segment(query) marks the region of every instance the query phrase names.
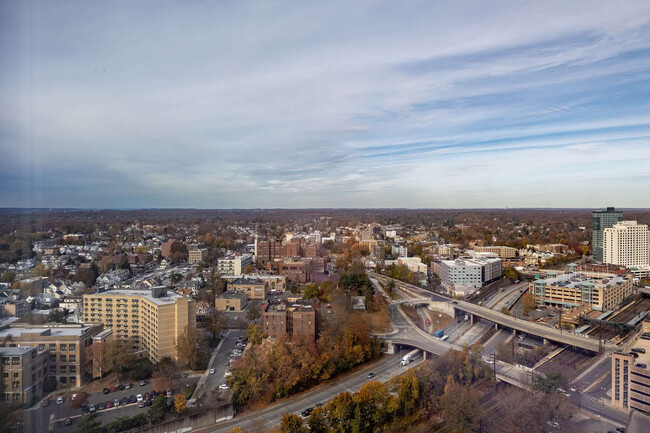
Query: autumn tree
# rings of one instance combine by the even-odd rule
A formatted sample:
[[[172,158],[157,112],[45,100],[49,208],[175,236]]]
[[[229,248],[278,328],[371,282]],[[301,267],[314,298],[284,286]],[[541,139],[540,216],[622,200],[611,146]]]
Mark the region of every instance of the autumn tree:
[[[523,311],[525,315],[527,315],[536,308],[536,301],[534,296],[530,293],[527,293],[522,296],[522,301]]]
[[[255,269],[253,265],[248,265],[244,268],[243,273],[246,275],[251,274],[254,270]]]
[[[308,299],[319,298],[321,293],[319,288],[316,283],[312,283],[308,285],[307,285],[304,292],[304,299]]]
[[[198,360],[198,339],[194,332],[193,332],[188,328],[186,328],[184,333],[178,338],[176,348],[178,357],[184,365],[192,369],[194,369]]]
[[[174,373],[177,369],[174,361],[170,356],[165,356],[156,364],[154,370],[153,385],[155,389],[173,389],[173,379]]]
[[[420,396],[420,391],[418,378],[417,378],[413,369],[409,369],[405,374],[399,377],[397,388],[399,406],[401,411],[406,415],[410,415],[416,407]]]
[[[481,414],[479,402],[477,396],[470,386],[464,385],[454,382],[453,378],[449,377],[443,394],[440,400],[441,412],[446,425],[450,427],[453,431],[460,433],[469,433],[477,431],[480,423]]]
[[[247,328],[247,333],[249,341],[252,345],[256,345],[261,344],[263,336],[263,334],[261,330],[261,325],[251,324],[249,324]]]
[[[174,407],[177,414],[181,414],[186,410],[187,406],[187,401],[185,395],[182,393],[177,393],[174,399]]]
[[[208,313],[206,328],[212,335],[213,340],[216,340],[216,335],[222,331],[226,328],[226,318],[219,311],[214,308],[211,308]]]
[[[260,307],[258,305],[252,304],[248,309],[248,319],[254,321],[255,321],[261,317]]]
[[[303,421],[301,417],[297,415],[285,413],[282,417],[280,428],[280,433],[309,433],[309,429],[303,425]]]

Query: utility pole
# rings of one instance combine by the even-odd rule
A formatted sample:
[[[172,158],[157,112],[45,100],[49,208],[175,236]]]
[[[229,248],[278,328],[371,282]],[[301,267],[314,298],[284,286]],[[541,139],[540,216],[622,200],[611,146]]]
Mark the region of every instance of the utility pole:
[[[600,355],[602,352],[602,322],[599,322],[599,328],[598,326],[599,334],[599,347],[598,354]]]
[[[561,307],[558,308],[559,318],[558,326],[559,328],[561,334],[562,332],[562,311]]]

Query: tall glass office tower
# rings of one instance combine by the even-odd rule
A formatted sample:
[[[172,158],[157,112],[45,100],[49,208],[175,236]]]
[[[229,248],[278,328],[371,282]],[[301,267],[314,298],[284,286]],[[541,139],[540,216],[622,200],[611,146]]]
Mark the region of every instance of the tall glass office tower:
[[[622,211],[616,211],[614,207],[609,207],[605,210],[594,210],[592,213],[592,243],[593,259],[599,262],[603,262],[603,249],[604,229],[613,227],[618,222],[622,221]]]

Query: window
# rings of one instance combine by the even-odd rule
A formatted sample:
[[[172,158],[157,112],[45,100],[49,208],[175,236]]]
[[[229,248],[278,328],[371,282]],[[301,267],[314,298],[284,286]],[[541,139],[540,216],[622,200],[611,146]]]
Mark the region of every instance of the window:
[[[76,373],[76,366],[70,366],[69,369],[69,373]]]
[[[12,360],[12,365],[20,365],[20,358],[18,357],[12,357],[11,362]]]
[[[60,362],[66,362],[66,357],[67,359],[66,355],[60,355]]]
[[[49,344],[49,351],[56,351],[56,344]]]
[[[67,373],[67,367],[65,366],[60,366],[60,373]]]
[[[68,360],[68,362],[76,362],[76,355],[69,355]]]

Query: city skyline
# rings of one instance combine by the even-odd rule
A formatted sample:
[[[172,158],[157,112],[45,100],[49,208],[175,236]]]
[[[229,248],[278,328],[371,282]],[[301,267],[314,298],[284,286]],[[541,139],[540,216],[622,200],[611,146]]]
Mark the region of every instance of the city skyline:
[[[0,207],[137,208],[600,208],[614,202],[618,208],[649,208],[650,164],[650,3],[630,2],[610,6],[609,2],[548,2],[539,7],[505,2],[487,7],[480,2],[444,3],[293,4],[140,2],[136,5],[64,3],[5,2],[1,5],[0,52],[5,66],[0,75]]]

